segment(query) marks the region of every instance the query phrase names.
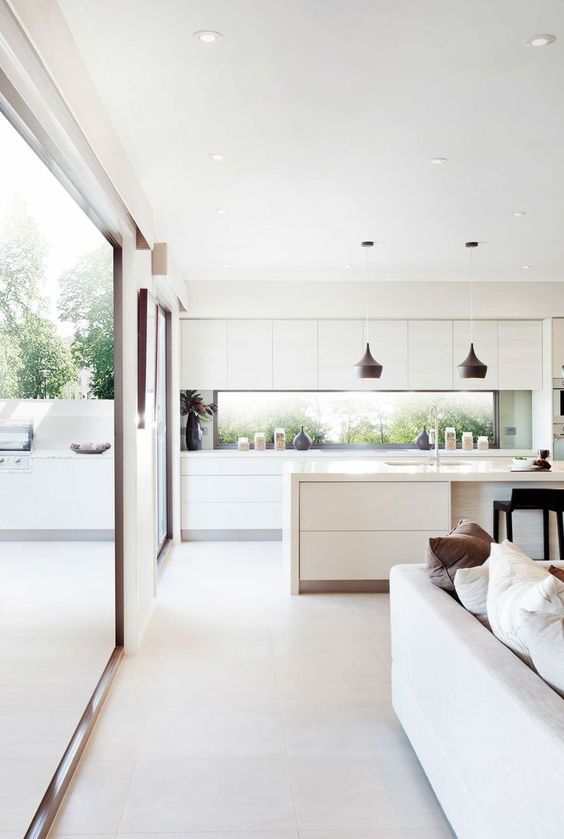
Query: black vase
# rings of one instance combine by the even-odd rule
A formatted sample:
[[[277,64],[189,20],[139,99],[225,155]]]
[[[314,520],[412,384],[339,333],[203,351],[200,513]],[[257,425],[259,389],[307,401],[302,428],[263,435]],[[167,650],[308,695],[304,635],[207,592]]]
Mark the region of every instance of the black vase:
[[[418,449],[425,450],[430,450],[430,444],[429,435],[427,432],[425,424],[422,433],[418,437],[416,441],[416,446],[417,444]]]
[[[197,416],[191,411],[187,414],[186,435],[186,446],[188,451],[195,451],[199,450],[201,441],[201,432],[199,422]]]
[[[312,445],[312,440],[310,436],[304,431],[304,425],[301,426],[301,431],[294,437],[293,444],[294,449],[301,451],[309,450]]]

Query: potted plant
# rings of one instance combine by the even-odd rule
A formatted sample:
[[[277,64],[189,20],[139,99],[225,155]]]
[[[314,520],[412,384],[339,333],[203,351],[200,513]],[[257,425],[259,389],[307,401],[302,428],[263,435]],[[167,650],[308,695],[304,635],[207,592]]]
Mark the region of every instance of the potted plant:
[[[205,404],[201,395],[198,391],[194,390],[181,391],[180,398],[180,410],[182,416],[187,416],[186,433],[186,446],[189,451],[195,451],[200,448],[201,438],[201,432],[200,423],[209,421],[217,411],[217,404],[213,403]]]

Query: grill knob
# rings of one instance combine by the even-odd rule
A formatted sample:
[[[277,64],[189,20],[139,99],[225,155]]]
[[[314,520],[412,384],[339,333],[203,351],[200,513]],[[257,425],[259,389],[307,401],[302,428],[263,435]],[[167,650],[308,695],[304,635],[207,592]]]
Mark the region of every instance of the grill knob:
[[[0,456],[0,463],[4,463],[5,459],[6,458],[2,456],[1,458]]]
[[[20,464],[21,462],[21,457],[17,456],[15,457],[14,458],[14,463],[16,464]]]

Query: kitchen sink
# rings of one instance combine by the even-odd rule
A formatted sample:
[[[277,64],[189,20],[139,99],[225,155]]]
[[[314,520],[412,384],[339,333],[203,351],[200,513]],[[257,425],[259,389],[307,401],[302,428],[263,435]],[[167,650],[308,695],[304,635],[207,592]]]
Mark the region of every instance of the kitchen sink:
[[[432,464],[423,461],[414,461],[403,460],[399,461],[395,461],[385,462],[385,466],[396,467],[419,467],[424,468]]]
[[[430,466],[435,466],[435,461],[428,462],[424,461],[414,461],[402,460],[400,461],[395,461],[385,462],[385,466],[396,467],[415,467],[426,468]],[[469,465],[469,464],[462,461],[457,461],[441,459],[440,462],[440,468],[447,467],[457,467]]]

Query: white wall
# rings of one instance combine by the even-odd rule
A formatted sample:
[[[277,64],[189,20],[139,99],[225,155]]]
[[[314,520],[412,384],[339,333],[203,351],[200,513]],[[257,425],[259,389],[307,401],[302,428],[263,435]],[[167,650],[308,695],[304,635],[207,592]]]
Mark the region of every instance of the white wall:
[[[368,313],[371,318],[431,319],[436,318],[468,319],[469,315],[469,286],[465,283],[392,283],[388,282],[365,284],[357,281],[320,283],[242,282],[207,282],[188,281],[188,316],[194,318],[204,317],[233,318],[335,318],[365,317],[365,299],[368,298]],[[474,317],[503,319],[556,317],[564,315],[564,283],[474,283]]]
[[[40,141],[50,161],[61,170],[94,212],[101,226],[121,244],[123,261],[121,283],[123,308],[121,320],[115,323],[116,341],[123,354],[122,399],[115,402],[119,442],[124,455],[115,462],[123,481],[124,570],[125,602],[125,645],[128,653],[136,650],[154,600],[155,584],[153,441],[151,430],[139,431],[137,427],[137,299],[139,287],[152,287],[150,250],[137,250],[137,243],[152,245],[155,237],[152,211],[135,172],[106,113],[74,43],[56,0],[0,0],[0,65],[17,96],[11,98],[21,116],[18,95],[28,110],[25,116],[26,124]],[[182,300],[186,299],[183,280],[175,275],[170,283]],[[179,364],[179,353],[173,363]]]
[[[89,441],[114,443],[114,400],[42,400],[25,399],[21,400],[0,400],[0,421],[15,421],[32,422],[34,427],[34,447],[38,449],[68,449],[72,442],[84,442]]]

